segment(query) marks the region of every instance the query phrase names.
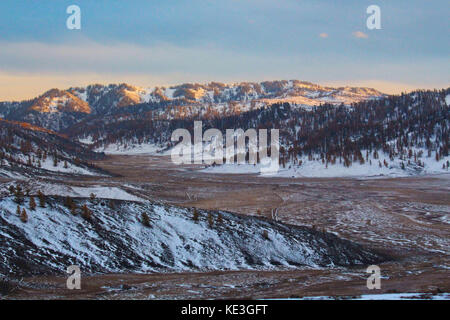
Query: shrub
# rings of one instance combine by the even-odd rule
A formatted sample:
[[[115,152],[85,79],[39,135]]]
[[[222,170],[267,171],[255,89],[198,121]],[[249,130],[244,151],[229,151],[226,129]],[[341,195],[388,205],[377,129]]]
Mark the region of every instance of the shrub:
[[[195,207],[193,211],[193,216],[192,218],[194,221],[198,221],[199,220],[199,216],[198,212],[196,208]]]
[[[21,213],[20,216],[20,220],[24,223],[26,223],[28,220],[28,216],[26,211],[25,208],[23,208]]]
[[[65,199],[65,203],[64,204],[68,209],[72,209],[74,207],[74,203],[73,199],[69,196],[68,195]]]
[[[31,196],[29,202],[29,206],[30,210],[34,211],[36,208],[36,204],[35,200],[33,196]]]
[[[15,193],[15,197],[14,201],[19,204],[22,204],[24,200],[24,194],[21,187],[17,185]]]
[[[45,208],[45,195],[39,190],[38,189],[38,193],[39,203],[40,207]]]
[[[77,208],[75,204],[70,208],[70,210],[71,214],[75,216],[76,214],[77,216]]]
[[[148,213],[143,212],[141,215],[141,221],[144,226],[149,227],[150,227],[150,219],[148,215],[146,214]]]
[[[208,216],[208,223],[210,227],[213,227],[214,221],[213,222],[213,217],[211,213],[209,213]]]
[[[82,208],[82,210],[81,214],[84,219],[88,221],[91,221],[92,219],[92,214],[91,209],[90,211],[86,204],[84,204]]]

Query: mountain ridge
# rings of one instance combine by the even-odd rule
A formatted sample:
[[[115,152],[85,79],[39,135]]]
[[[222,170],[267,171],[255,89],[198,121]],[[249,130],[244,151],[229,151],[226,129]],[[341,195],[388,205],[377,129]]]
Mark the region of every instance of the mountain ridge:
[[[94,84],[83,87],[73,87],[63,90],[54,88],[47,91],[34,99],[17,102],[0,102],[0,116],[8,120],[27,122],[56,131],[61,131],[90,116],[108,115],[122,113],[140,113],[155,109],[169,117],[183,117],[198,113],[223,113],[234,114],[267,107],[274,103],[281,103],[285,102],[306,107],[318,106],[322,104],[341,104],[350,105],[356,102],[384,97],[383,93],[371,88],[359,87],[340,87],[336,88],[318,85],[310,82],[295,80],[276,80],[278,81],[244,82],[229,84],[214,82],[204,84],[194,83],[186,83],[167,87],[161,86],[146,88],[135,86],[125,83],[104,85]]]

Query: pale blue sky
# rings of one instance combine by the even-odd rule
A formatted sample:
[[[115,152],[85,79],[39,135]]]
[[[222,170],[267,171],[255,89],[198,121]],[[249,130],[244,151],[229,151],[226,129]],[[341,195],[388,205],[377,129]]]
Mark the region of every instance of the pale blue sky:
[[[343,1],[309,0],[252,0],[120,1],[88,0],[74,1],[42,0],[37,1],[1,0],[0,5],[0,100],[27,98],[53,87],[64,87],[100,82],[126,82],[143,86],[163,85],[194,81],[198,82],[219,81],[226,82],[280,79],[301,79],[324,84],[373,86],[385,91],[395,92],[417,88],[449,87],[450,61],[449,29],[450,2],[446,0],[422,1],[409,0],[381,1],[349,0]],[[72,4],[80,5],[81,10],[82,30],[68,30],[66,26],[66,7]],[[371,3],[381,7],[381,30],[368,30],[366,26],[366,9]],[[365,37],[356,37],[356,32]]]

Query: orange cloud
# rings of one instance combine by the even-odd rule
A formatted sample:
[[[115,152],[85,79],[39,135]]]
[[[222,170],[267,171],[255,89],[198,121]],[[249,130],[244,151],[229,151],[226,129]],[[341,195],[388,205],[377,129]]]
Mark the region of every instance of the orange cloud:
[[[364,39],[368,38],[368,35],[360,31],[355,31],[357,32],[353,32],[353,36],[357,38]]]

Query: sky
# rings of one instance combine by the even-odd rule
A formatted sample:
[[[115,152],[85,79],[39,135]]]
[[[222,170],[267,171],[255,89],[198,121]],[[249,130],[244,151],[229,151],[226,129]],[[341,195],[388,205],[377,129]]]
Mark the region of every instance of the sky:
[[[373,87],[387,93],[397,93],[419,89],[450,87],[450,4],[448,0],[419,1],[413,0],[349,0],[343,1],[321,0],[132,0],[125,1],[113,0],[42,0],[36,1],[14,0],[1,0],[0,5],[0,101],[30,99],[54,87],[61,89],[95,83],[126,83],[146,87],[193,82],[204,83],[214,81],[229,83],[233,82],[299,79],[324,85],[343,86],[347,85]],[[81,10],[81,30],[70,30],[66,27],[67,9],[71,5],[78,5]],[[365,11],[369,5],[379,5],[381,14],[381,29],[368,30],[366,21],[369,16]]]

